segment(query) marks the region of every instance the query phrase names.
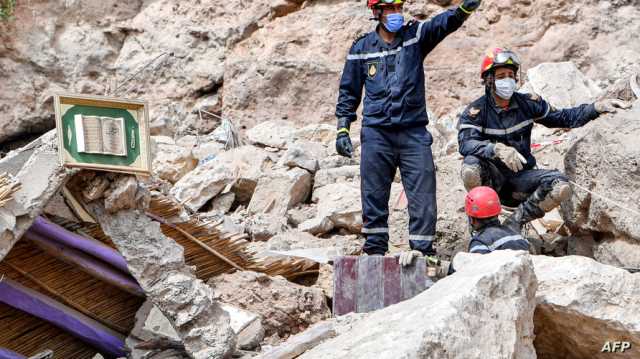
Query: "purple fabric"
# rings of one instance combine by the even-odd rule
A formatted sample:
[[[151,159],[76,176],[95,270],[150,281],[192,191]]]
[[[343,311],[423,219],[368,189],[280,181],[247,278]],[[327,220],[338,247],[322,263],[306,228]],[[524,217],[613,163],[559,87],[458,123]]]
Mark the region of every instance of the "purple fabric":
[[[97,349],[104,355],[115,357],[126,357],[124,337],[90,318],[47,297],[37,292],[23,286],[6,278],[0,278],[0,301],[8,305],[37,317],[58,327]],[[17,357],[7,357],[24,359],[22,356]]]
[[[45,237],[34,231],[28,231],[24,234],[24,238],[31,241],[44,251],[72,265],[76,266],[83,271],[97,278],[139,297],[145,297],[144,292],[134,278],[112,267],[108,264],[86,253]]]
[[[10,350],[4,348],[0,348],[0,359],[27,359],[24,356]]]
[[[99,241],[81,236],[71,232],[51,222],[40,216],[36,218],[29,231],[34,231],[46,237],[92,255],[112,265],[125,273],[129,273],[126,261],[119,252]]]

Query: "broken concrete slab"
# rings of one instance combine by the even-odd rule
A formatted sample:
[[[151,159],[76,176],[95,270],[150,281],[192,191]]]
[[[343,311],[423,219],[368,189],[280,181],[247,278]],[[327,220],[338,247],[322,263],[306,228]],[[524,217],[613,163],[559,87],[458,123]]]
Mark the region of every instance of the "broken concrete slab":
[[[287,211],[308,198],[311,191],[311,185],[312,177],[309,172],[301,168],[293,168],[283,171],[273,172],[261,178],[258,182],[250,202],[247,208],[250,214],[261,213],[265,213],[284,217]]]
[[[524,253],[497,251],[482,257],[474,268],[460,270],[453,275],[439,281],[427,291],[411,299],[372,313],[353,324],[351,328],[301,355],[300,359],[321,358],[417,358],[422,357],[445,358],[536,358],[533,343],[533,316],[535,304],[536,278],[530,256]]]
[[[129,269],[149,298],[170,321],[181,339],[187,352],[194,358],[229,358],[233,352],[235,345],[235,336],[229,322],[229,316],[214,299],[212,289],[196,277],[191,268],[184,263],[184,249],[174,241],[163,234],[158,223],[151,220],[143,212],[136,210],[125,210],[109,215],[104,209],[94,205],[92,208],[100,222],[101,227],[110,238],[127,261]]]
[[[29,228],[36,217],[40,215],[48,202],[71,175],[77,171],[62,167],[59,162],[55,130],[52,130],[19,151],[13,151],[0,161],[0,172],[15,173],[15,177],[21,188],[14,194],[13,199],[0,208],[0,259],[4,258],[24,232]]]

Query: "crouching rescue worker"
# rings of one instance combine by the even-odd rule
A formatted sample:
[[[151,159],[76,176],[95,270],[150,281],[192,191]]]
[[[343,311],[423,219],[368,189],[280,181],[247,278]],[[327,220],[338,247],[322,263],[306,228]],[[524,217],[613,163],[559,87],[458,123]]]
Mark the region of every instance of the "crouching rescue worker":
[[[459,144],[459,151],[464,157],[461,173],[462,180],[467,191],[479,186],[489,186],[498,192],[503,205],[518,207],[504,223],[514,230],[519,231],[525,223],[540,217],[570,197],[571,189],[567,177],[557,170],[536,169],[536,161],[531,152],[531,134],[534,123],[553,128],[574,128],[582,126],[606,112],[615,112],[617,108],[628,108],[628,105],[618,100],[606,99],[568,109],[556,109],[539,96],[515,92],[517,84],[520,61],[514,52],[505,49],[496,48],[486,55],[481,65],[481,74],[485,87],[485,94],[468,106],[460,117],[458,138]]]
[[[361,101],[363,86],[365,90],[361,136],[361,194],[363,210],[363,233],[367,237],[362,251],[370,255],[384,255],[388,249],[388,207],[391,185],[398,166],[408,200],[410,243],[411,251],[402,257],[410,263],[415,255],[434,253],[432,242],[434,238],[436,219],[436,195],[434,166],[431,149],[432,138],[426,127],[428,122],[425,99],[425,82],[423,62],[427,54],[449,34],[455,31],[480,4],[480,0],[466,0],[456,9],[443,12],[426,22],[410,21],[404,25],[403,0],[368,0],[367,5],[372,11],[373,17],[378,23],[375,31],[363,35],[354,42],[347,56],[339,87],[339,95],[336,109],[337,127],[336,149],[340,155],[351,157],[353,149],[349,135],[350,124],[356,120],[356,111]]]
[[[509,249],[529,251],[529,244],[527,240],[522,237],[520,233],[508,227],[501,225],[498,217],[501,212],[501,208],[499,196],[492,188],[484,186],[480,186],[473,189],[466,195],[465,202],[465,211],[468,217],[471,230],[471,240],[469,246],[469,253],[489,253],[495,250]]]

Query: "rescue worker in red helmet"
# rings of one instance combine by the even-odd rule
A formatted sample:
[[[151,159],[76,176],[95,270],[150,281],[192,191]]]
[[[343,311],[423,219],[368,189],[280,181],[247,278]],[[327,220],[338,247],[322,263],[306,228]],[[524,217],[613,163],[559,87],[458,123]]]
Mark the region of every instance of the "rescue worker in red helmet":
[[[538,169],[530,148],[532,127],[537,124],[552,128],[573,128],[580,127],[604,113],[614,112],[619,108],[628,108],[629,104],[613,99],[606,99],[568,109],[557,109],[535,94],[524,94],[516,92],[521,61],[515,53],[506,49],[496,48],[488,52],[482,63],[480,74],[485,86],[485,94],[468,106],[459,118],[459,151],[464,157],[461,174],[464,185],[468,191],[479,186],[489,186],[499,193],[501,204],[518,208],[504,223],[519,232],[524,224],[545,214],[570,197],[571,189],[567,176],[556,170]]]
[[[428,122],[425,98],[425,82],[423,62],[428,53],[449,34],[458,29],[468,17],[480,4],[480,0],[465,0],[456,9],[448,10],[425,22],[411,21],[405,24],[402,12],[403,0],[369,0],[367,4],[377,22],[377,29],[356,39],[347,56],[339,87],[338,103],[336,107],[337,127],[336,150],[341,156],[352,157],[353,149],[349,135],[350,124],[357,119],[356,113],[364,91],[362,128],[361,133],[361,191],[363,211],[363,224],[362,233],[367,237],[362,251],[371,255],[384,255],[388,249],[388,206],[391,184],[399,166],[409,205],[409,236],[411,251],[402,263],[409,263],[416,254],[432,254],[436,220],[435,173],[431,150],[432,138],[426,127]]]
[[[469,219],[470,227],[472,232],[469,247],[469,252],[474,253],[489,253],[495,250],[499,250],[508,249],[529,251],[529,244],[527,240],[522,237],[520,233],[508,227],[501,225],[498,216],[501,211],[500,200],[497,193],[492,188],[484,186],[473,188],[466,196],[465,201],[465,211]]]

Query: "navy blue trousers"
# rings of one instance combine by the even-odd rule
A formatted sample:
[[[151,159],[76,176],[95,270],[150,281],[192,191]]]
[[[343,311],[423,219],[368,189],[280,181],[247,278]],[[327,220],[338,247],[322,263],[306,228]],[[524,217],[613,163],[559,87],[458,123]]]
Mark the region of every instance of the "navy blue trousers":
[[[557,179],[568,181],[567,177],[557,170],[533,169],[523,170],[516,173],[508,170],[501,171],[492,161],[483,159],[475,156],[466,156],[463,164],[480,166],[481,170],[482,185],[492,187],[498,194],[503,205],[515,207],[526,200],[540,186],[544,195],[553,189],[553,182]]]
[[[362,251],[368,254],[385,254],[388,249],[389,232],[388,225],[390,190],[397,168],[399,168],[405,193],[408,199],[410,247],[425,254],[435,254],[432,244],[434,239],[436,220],[436,188],[435,169],[431,152],[432,136],[422,125],[418,127],[393,129],[373,127],[363,127],[361,131],[361,162],[360,166],[361,182],[361,194],[363,213],[363,227],[362,232],[367,237]]]

